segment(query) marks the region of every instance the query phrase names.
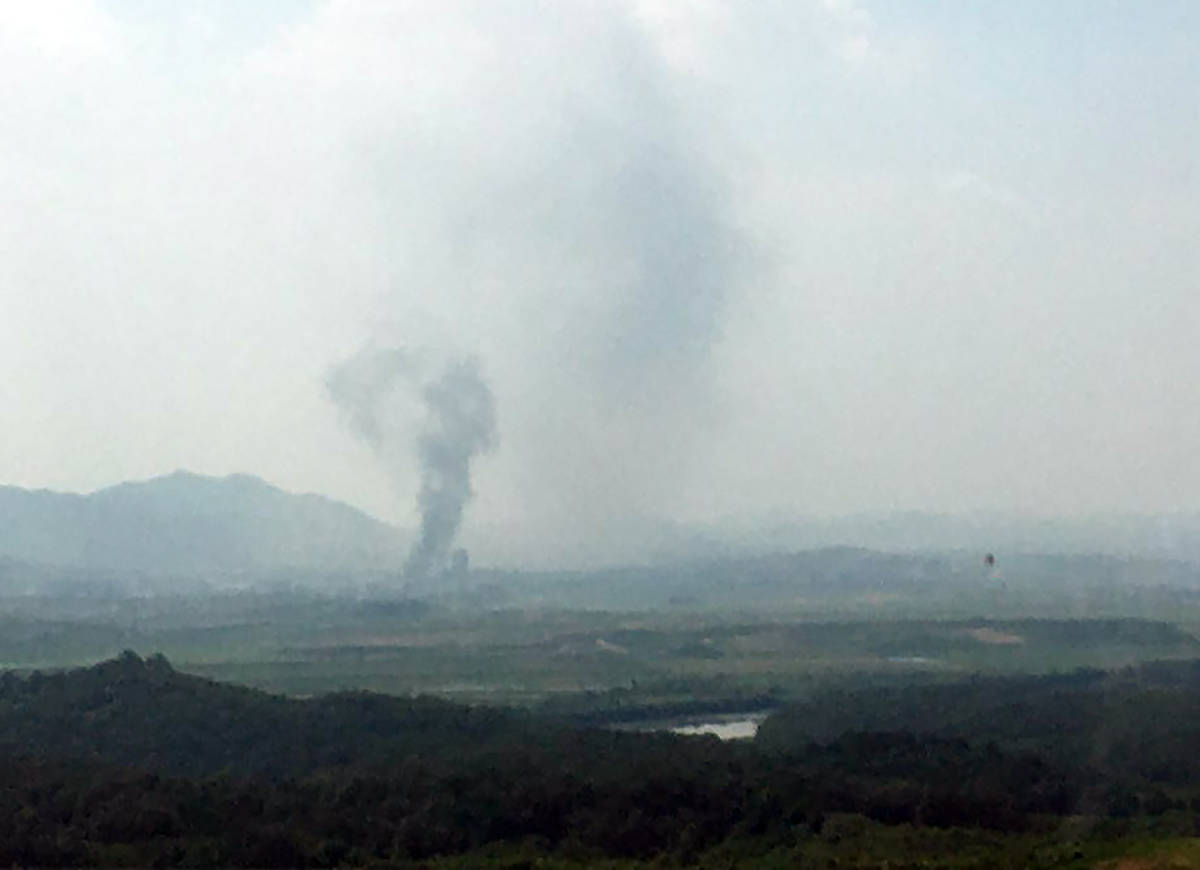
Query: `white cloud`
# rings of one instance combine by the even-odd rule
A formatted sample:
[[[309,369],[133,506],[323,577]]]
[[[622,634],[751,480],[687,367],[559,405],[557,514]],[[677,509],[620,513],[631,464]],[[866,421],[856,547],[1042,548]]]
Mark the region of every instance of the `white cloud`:
[[[870,59],[875,49],[873,34],[875,27],[875,22],[869,11],[854,0],[821,0],[821,4],[829,15],[834,33],[833,43],[835,53],[847,61],[853,63],[862,63]]]
[[[54,64],[61,71],[75,70],[81,65],[100,60],[111,60],[121,53],[122,45],[119,30],[94,0],[39,0],[39,2],[7,4],[0,19],[0,49],[6,57],[5,71],[11,75],[18,61],[24,63],[40,61]]]
[[[1008,186],[989,179],[975,172],[961,169],[941,174],[936,183],[937,189],[943,193],[998,206],[1032,227],[1045,226],[1047,206],[1036,204],[1030,195],[1020,193]]]
[[[723,32],[727,32],[735,15],[727,0],[630,0],[633,15],[656,39],[664,56],[673,69],[683,73],[701,74],[711,61],[713,53],[721,50]]]

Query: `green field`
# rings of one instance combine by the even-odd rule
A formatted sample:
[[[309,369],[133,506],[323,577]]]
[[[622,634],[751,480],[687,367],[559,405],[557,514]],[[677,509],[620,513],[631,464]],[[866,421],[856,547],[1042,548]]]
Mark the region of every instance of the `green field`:
[[[295,695],[311,695],[339,689],[364,689],[396,694],[432,694],[459,701],[527,705],[678,704],[726,706],[739,699],[803,697],[813,687],[848,675],[880,681],[951,679],[970,673],[1041,673],[1086,667],[1113,668],[1141,661],[1200,657],[1194,622],[1136,618],[1066,619],[909,618],[886,614],[854,619],[808,611],[785,613],[559,610],[540,608],[482,610],[410,603],[361,601],[283,594],[272,596],[239,595],[195,600],[148,600],[67,615],[24,602],[0,618],[0,663],[19,671],[83,665],[132,648],[142,653],[162,652],[180,668],[210,677]]]

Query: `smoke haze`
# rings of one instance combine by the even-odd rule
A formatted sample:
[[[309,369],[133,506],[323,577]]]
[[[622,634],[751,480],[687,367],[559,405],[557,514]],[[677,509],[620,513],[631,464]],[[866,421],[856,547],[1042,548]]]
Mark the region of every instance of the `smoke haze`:
[[[497,425],[494,399],[475,358],[452,359],[443,363],[433,376],[426,373],[429,363],[400,348],[368,346],[333,369],[326,381],[329,396],[344,413],[354,431],[367,442],[386,469],[399,495],[403,495],[408,448],[413,450],[418,461],[420,485],[417,497],[420,519],[419,530],[404,567],[405,579],[417,583],[451,572],[453,565],[452,550],[467,502],[472,498],[471,471],[473,459],[497,446]]]
[[[476,361],[468,359],[449,362],[438,375],[422,387],[422,396],[428,415],[419,439],[420,474],[421,484],[418,499],[421,517],[419,536],[406,563],[405,576],[419,580],[451,569],[451,548],[462,521],[464,507],[473,494],[471,486],[471,464],[476,456],[493,448],[497,442],[496,414],[493,397],[480,372]]]
[[[0,26],[0,78],[8,98],[0,125],[0,178],[8,205],[0,217],[0,367],[4,372],[0,483],[84,491],[183,468],[210,475],[250,472],[290,490],[324,492],[407,528],[422,528],[428,502],[431,570],[455,547],[459,494],[476,491],[459,543],[514,563],[619,560],[658,527],[765,515],[817,517],[891,510],[1073,514],[1192,511],[1200,484],[1200,410],[1192,385],[1199,362],[1199,117],[1194,113],[1200,6],[1180,0],[1151,4],[934,4],[861,0],[623,0],[384,2],[353,0],[169,3],[60,0],[12,5]],[[436,498],[421,447],[424,421],[438,419],[422,391],[444,375],[444,360],[481,359],[503,424],[503,444]],[[323,390],[331,368],[370,341],[394,349],[393,335],[439,359],[404,351]]]

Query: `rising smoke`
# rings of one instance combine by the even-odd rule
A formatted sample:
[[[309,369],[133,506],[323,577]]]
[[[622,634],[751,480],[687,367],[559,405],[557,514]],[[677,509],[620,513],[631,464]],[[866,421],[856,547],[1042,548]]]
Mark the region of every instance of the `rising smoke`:
[[[421,480],[417,499],[421,527],[404,566],[405,580],[415,583],[465,570],[466,552],[453,549],[467,503],[472,496],[471,465],[475,457],[494,448],[498,440],[494,398],[475,358],[450,359],[439,366],[431,377],[426,361],[401,348],[368,347],[333,369],[326,382],[329,397],[343,410],[353,430],[369,445],[387,469],[395,486],[402,485],[408,447],[414,439]]]
[[[723,421],[719,350],[754,258],[741,232],[710,118],[680,96],[685,85],[651,38],[620,9],[584,3],[551,4],[534,20],[452,0],[445,5],[481,22],[489,49],[487,65],[472,64],[468,51],[450,89],[433,88],[416,100],[407,87],[391,103],[409,134],[380,139],[371,153],[369,197],[386,222],[395,257],[387,314],[436,347],[451,339],[482,350],[505,408],[507,479],[521,491],[521,517],[489,518],[526,527],[509,529],[530,551],[575,559],[584,549],[602,559],[646,532],[641,516],[668,511],[702,475],[706,437]],[[410,114],[411,105],[461,106],[433,117]],[[428,23],[451,40],[462,38],[453,21]],[[530,52],[531,33],[541,48]],[[369,416],[357,426],[370,431]]]

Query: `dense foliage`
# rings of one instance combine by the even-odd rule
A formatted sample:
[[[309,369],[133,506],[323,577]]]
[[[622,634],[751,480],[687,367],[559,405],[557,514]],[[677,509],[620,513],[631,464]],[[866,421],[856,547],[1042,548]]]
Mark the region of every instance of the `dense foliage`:
[[[765,851],[829,836],[831,821],[853,816],[919,830],[965,827],[1024,837],[1069,816],[1116,820],[1162,815],[1190,820],[1200,806],[1195,751],[1200,708],[1200,663],[1162,664],[1119,673],[1083,672],[1059,677],[990,679],[953,684],[844,691],[773,716],[754,744],[573,727],[529,714],[354,692],[298,701],[179,674],[161,656],[144,660],[131,653],[92,668],[62,673],[0,677],[0,862],[37,865],[102,863],[283,866],[418,860],[505,844],[576,859],[665,857],[683,863],[730,843],[753,843]]]

